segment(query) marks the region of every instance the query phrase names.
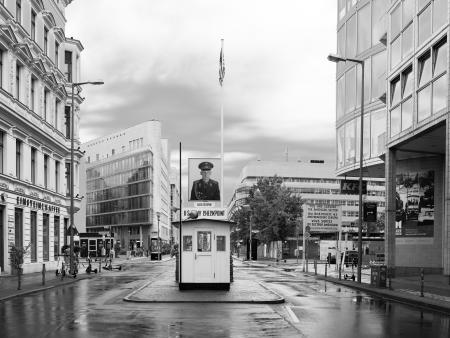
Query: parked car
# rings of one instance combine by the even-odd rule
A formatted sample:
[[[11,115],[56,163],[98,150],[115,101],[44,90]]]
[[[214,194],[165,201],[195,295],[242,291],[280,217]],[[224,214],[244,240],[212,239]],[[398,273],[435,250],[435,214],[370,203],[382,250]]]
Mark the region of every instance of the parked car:
[[[419,214],[418,215],[418,223],[421,225],[426,223],[430,223],[434,222],[434,209],[430,208],[421,208],[421,210]]]

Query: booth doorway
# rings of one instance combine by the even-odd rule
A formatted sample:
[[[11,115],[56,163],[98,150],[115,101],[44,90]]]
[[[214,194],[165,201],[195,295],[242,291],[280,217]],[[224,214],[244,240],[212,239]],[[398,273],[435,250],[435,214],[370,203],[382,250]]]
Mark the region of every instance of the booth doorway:
[[[214,248],[212,248],[214,234],[212,229],[196,229],[195,234],[194,242],[196,243],[195,247],[194,258],[194,282],[197,283],[213,282],[215,277],[214,274],[214,265],[213,252]]]

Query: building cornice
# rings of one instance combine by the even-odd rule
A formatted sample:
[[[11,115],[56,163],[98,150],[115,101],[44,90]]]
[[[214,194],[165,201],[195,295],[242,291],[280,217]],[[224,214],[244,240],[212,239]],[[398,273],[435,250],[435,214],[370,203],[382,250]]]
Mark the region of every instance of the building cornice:
[[[66,38],[65,42],[69,44],[71,44],[77,47],[79,51],[80,52],[84,50],[84,48],[82,44],[79,40],[75,39],[72,37],[68,38]]]

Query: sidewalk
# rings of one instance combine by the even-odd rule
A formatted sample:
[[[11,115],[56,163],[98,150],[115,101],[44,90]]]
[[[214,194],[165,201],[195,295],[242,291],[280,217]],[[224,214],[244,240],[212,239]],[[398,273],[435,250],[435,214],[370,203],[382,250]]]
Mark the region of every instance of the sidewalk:
[[[325,277],[325,262],[319,262],[317,265],[317,275],[315,274],[314,263],[309,262],[306,272],[303,272],[303,266],[300,258],[298,265],[296,259],[288,259],[277,262],[273,260],[243,261],[243,264],[258,266],[271,266],[287,272],[296,273],[304,273],[317,278],[360,290],[380,297],[415,306],[447,313],[450,313],[450,281],[449,276],[439,275],[424,275],[424,297],[420,296],[420,276],[400,277],[392,279],[391,288],[381,288],[370,285],[370,268],[366,268],[362,270],[361,284],[350,280],[344,280],[345,272],[351,276],[352,272],[352,267],[345,268],[341,273],[342,280],[339,280],[337,271],[334,264],[327,268],[327,277]],[[354,271],[356,277],[356,267]]]
[[[230,291],[216,290],[179,290],[178,283],[174,281],[174,276],[172,271],[167,271],[159,276],[157,280],[148,281],[142,286],[125,297],[124,300],[129,302],[150,303],[234,303],[257,304],[271,304],[284,303],[285,299],[271,290],[262,282],[257,282],[250,280],[234,280],[230,287]],[[243,265],[239,261],[236,266]]]
[[[7,300],[19,296],[46,290],[56,287],[67,285],[87,278],[91,278],[100,275],[95,273],[87,274],[85,271],[87,264],[85,260],[81,261],[79,273],[76,278],[69,276],[65,276],[62,280],[60,276],[56,276],[55,270],[50,270],[46,271],[45,280],[45,286],[42,282],[42,272],[30,273],[22,275],[21,290],[17,290],[18,284],[18,277],[10,275],[0,275],[0,301]],[[115,258],[112,263],[113,267],[120,266],[125,266],[129,263],[146,261],[153,262],[161,262],[171,259],[169,255],[163,257],[161,261],[150,261],[150,257],[131,257],[128,261],[124,255],[123,255],[118,258]],[[92,269],[99,269],[99,262],[91,261]],[[103,272],[105,264],[104,259],[101,264]]]

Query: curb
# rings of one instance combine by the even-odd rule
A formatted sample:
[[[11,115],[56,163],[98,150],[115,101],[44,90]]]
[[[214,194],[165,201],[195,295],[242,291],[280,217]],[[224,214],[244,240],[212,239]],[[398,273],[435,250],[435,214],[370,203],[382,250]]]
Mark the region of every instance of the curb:
[[[328,281],[333,283],[342,285],[362,291],[366,292],[384,299],[391,300],[403,304],[417,307],[422,308],[426,310],[430,310],[448,314],[450,313],[450,304],[443,303],[443,301],[429,299],[411,294],[407,297],[400,295],[401,291],[397,291],[393,290],[376,288],[368,285],[360,285],[355,282],[345,281],[337,279],[330,277],[320,276],[309,275],[318,279]]]
[[[28,290],[16,290],[18,291],[22,291],[15,294],[13,294],[3,297],[0,298],[0,302],[6,301],[14,298],[22,296],[40,292],[59,287],[72,284],[78,281],[94,277],[92,276],[84,276],[81,278],[73,278],[69,280],[59,283],[52,285],[35,288]]]

